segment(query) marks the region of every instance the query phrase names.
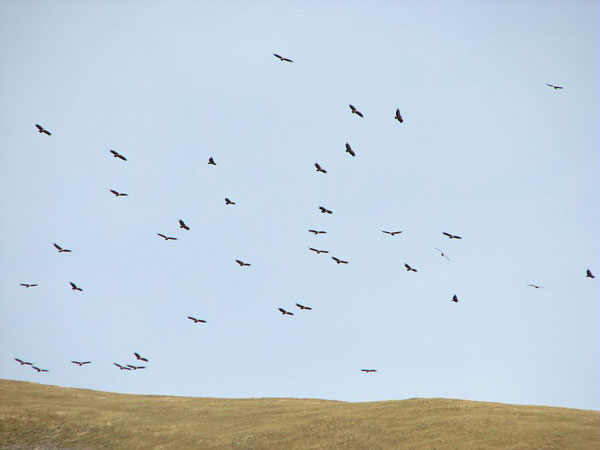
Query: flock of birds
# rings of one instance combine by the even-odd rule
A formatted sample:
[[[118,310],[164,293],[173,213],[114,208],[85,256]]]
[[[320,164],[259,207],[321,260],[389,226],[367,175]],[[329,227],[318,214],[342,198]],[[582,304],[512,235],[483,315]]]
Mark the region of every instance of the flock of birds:
[[[144,365],[112,363],[120,370],[132,371],[146,369]],[[39,373],[50,371],[37,367],[34,363],[15,358],[16,362],[23,366],[29,366]],[[363,119],[365,115],[353,105],[349,104],[351,113]],[[462,240],[461,236],[442,231],[442,234],[451,240]],[[50,137],[52,133],[41,125],[36,124],[37,131]],[[59,253],[71,253],[71,250],[54,243],[52,244]],[[112,156],[123,161],[128,161],[125,156],[114,150],[110,149]],[[398,107],[395,112],[394,119],[401,123],[405,122]],[[176,240],[179,238],[160,233],[156,234],[165,241]],[[146,364],[149,360],[134,351],[135,360]],[[345,150],[351,157],[357,156],[350,144],[346,143]],[[309,246],[309,250],[318,254],[329,254],[328,250],[319,249]],[[273,55],[282,62],[293,63],[293,60],[275,53]],[[190,316],[186,317],[195,324],[206,323],[206,320]],[[284,316],[293,316],[294,313],[278,306],[278,311]],[[349,262],[338,257],[330,256],[336,264],[349,264]],[[80,367],[91,364],[92,361],[73,361],[71,363]],[[179,219],[179,228],[189,232],[190,227],[181,219]],[[327,174],[327,170],[315,161],[316,172]],[[384,233],[393,237],[402,233],[401,231],[380,230]],[[320,212],[324,214],[333,214],[333,211],[323,206],[318,206]],[[296,307],[303,311],[311,311],[312,307],[296,303]],[[117,197],[123,197],[129,194],[110,189],[111,193]],[[308,231],[316,236],[320,234],[326,234],[328,231],[309,229]],[[419,271],[407,263],[403,263],[408,273]],[[252,266],[247,262],[238,259],[234,261],[241,267]],[[73,282],[68,282],[73,291],[84,291]],[[20,283],[22,287],[28,288],[38,286],[38,284],[30,283]],[[544,285],[528,284],[527,286],[537,289],[545,289]],[[440,248],[435,248],[444,259],[450,259]],[[215,158],[211,156],[208,160],[208,165],[216,166]],[[375,373],[378,369],[360,369],[364,373]],[[588,268],[585,273],[587,278],[596,278]],[[225,197],[225,205],[237,205],[230,199]],[[561,86],[546,84],[555,90],[565,89]],[[459,299],[455,293],[450,302],[458,303]]]

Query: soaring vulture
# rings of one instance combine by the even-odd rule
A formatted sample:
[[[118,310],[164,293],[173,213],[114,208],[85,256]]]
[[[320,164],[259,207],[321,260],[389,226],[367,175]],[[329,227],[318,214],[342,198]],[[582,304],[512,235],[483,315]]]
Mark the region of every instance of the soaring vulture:
[[[349,104],[349,106],[353,114],[355,114],[362,118],[363,117],[364,117],[362,113],[356,108],[351,104]]]
[[[338,264],[348,264],[348,261],[342,260],[336,257],[332,256],[331,258]]]
[[[195,322],[193,323],[206,323],[206,320],[201,319],[197,319],[197,318],[191,316],[187,316],[187,318],[193,321]]]
[[[296,306],[302,310],[312,310],[312,308],[307,306],[302,305],[298,303],[296,303]]]
[[[110,192],[114,194],[116,197],[123,196],[128,196],[128,194],[126,193],[121,193],[115,190],[111,189],[110,188]]]
[[[441,250],[439,248],[435,248],[440,254],[440,256],[445,257],[448,261],[449,259],[449,257]]]
[[[27,362],[22,360],[18,358],[14,358],[15,360],[16,361],[20,363],[20,365],[34,365],[31,362]]]
[[[320,164],[315,162],[315,165],[314,163],[317,172],[326,173],[328,172],[320,166]]]
[[[81,291],[82,291],[82,289],[78,287],[75,283],[71,282],[69,282],[70,286],[71,286],[72,290]]]
[[[283,315],[294,315],[293,313],[289,312],[282,308],[278,308],[278,309],[282,314]]]
[[[462,239],[462,237],[460,236],[451,234],[446,232],[442,232],[442,234],[446,236],[450,239]]]
[[[561,86],[559,86],[546,83],[547,86],[551,87],[556,90],[557,89],[565,89]]]
[[[545,289],[545,287],[543,286],[533,284],[529,284],[526,286],[532,287],[536,289],[541,289],[539,288]]]
[[[112,153],[115,158],[117,158],[121,159],[125,161],[127,161],[127,159],[121,154],[111,149],[110,152],[111,153]]]
[[[211,165],[216,165],[216,164],[213,157],[209,157],[208,164]]]
[[[250,263],[246,263],[238,259],[237,259],[234,261],[240,265],[240,267],[247,266],[251,266],[251,264]]]
[[[144,357],[142,357],[139,353],[135,352],[134,353],[134,354],[137,360],[141,361],[148,362],[148,359]]]
[[[332,214],[332,211],[324,207],[320,206],[319,205],[319,209],[321,212],[322,213]]]
[[[71,363],[75,364],[81,367],[82,366],[88,364],[89,364],[93,361],[86,361],[82,362],[78,361],[71,361]]]
[[[317,254],[324,253],[329,253],[329,252],[325,250],[321,250],[314,248],[310,247],[309,250],[310,250],[317,253]]]
[[[57,244],[55,243],[53,243],[54,247],[60,252],[58,253],[67,252],[71,252],[71,250],[63,248]]]
[[[188,230],[189,232],[190,229],[184,222],[183,220],[179,220],[180,229],[181,228],[185,230]]]
[[[586,273],[586,277],[592,278],[596,278],[595,277],[591,271],[590,269],[587,269]]]
[[[457,303],[459,302],[459,300],[457,296],[458,295],[454,295],[451,301]]]
[[[311,229],[307,230],[315,235],[321,234],[325,234],[328,232],[324,231],[317,230]]]
[[[170,240],[177,240],[177,238],[175,237],[170,237],[160,233],[157,233],[157,235],[161,237],[165,240],[167,241]]]
[[[38,130],[39,133],[43,133],[49,136],[51,136],[51,133],[40,125],[38,124],[35,125]]]
[[[290,59],[282,56],[278,54],[274,53],[273,54],[274,56],[283,62],[288,62],[293,63],[293,60]]]
[[[404,265],[407,270],[408,271],[417,272],[417,270],[413,268],[408,264],[405,263]]]
[[[392,236],[394,236],[398,234],[402,233],[402,231],[390,231],[382,230],[383,233],[388,234]]]
[[[22,286],[26,288],[38,286],[37,284],[31,284],[21,283],[20,286]]]
[[[400,113],[400,110],[398,109],[396,109],[395,118],[397,120],[401,123],[404,121]]]
[[[357,156],[356,155],[349,143],[346,143],[345,146],[346,150],[345,151],[351,155],[353,157]]]
[[[232,201],[228,198],[225,198],[225,201],[226,205],[235,205],[236,203]]]
[[[361,369],[362,372],[367,373],[377,372],[377,370],[375,369]]]

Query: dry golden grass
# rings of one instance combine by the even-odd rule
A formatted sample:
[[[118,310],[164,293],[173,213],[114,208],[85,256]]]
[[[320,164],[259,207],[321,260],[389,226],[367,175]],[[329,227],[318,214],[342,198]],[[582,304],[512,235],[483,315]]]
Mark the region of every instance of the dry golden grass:
[[[600,449],[600,413],[595,411],[438,399],[415,399],[400,401],[353,403],[305,399],[221,399],[127,395],[85,390],[63,388],[16,381],[0,380],[0,449],[241,449],[282,450],[305,449],[363,449],[367,450],[390,449],[536,449]]]

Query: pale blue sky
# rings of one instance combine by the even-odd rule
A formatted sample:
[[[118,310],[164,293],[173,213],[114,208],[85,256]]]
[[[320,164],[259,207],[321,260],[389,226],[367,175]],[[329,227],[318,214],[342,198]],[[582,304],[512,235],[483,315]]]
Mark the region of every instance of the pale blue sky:
[[[599,170],[598,2],[540,1],[318,2],[141,2],[18,1],[0,3],[0,100],[0,204],[0,377],[117,392],[223,397],[313,397],[354,401],[434,397],[600,409],[599,282],[585,277],[588,268],[599,276]],[[120,372],[111,362],[134,364],[134,350],[150,359],[147,371]],[[16,356],[51,370],[41,375],[14,362]],[[51,130],[52,137],[36,133],[36,122]],[[127,163],[111,157],[109,148],[125,154]],[[365,113],[362,119],[350,113],[349,102]],[[343,151],[346,141],[357,151],[354,159]],[[463,240],[447,240],[441,231],[462,235]],[[327,249],[330,255],[314,255],[307,247]],[[293,64],[279,62],[273,52],[292,58]],[[71,292],[67,282],[75,281],[85,291]],[[404,114],[403,125],[393,119],[396,107]],[[328,235],[312,236],[308,228],[328,230]],[[74,251],[58,255],[52,242]],[[95,361],[80,369],[69,360]],[[295,312],[293,318],[279,314],[278,306]],[[296,302],[314,307],[312,311],[297,311]],[[334,215],[321,215],[318,205],[333,209]],[[179,218],[191,226],[189,232],[178,229]],[[315,161],[329,171],[326,175],[315,172]],[[235,258],[252,263],[251,267],[238,268]],[[336,266],[330,254],[351,262]],[[406,273],[404,262],[418,268],[418,273]],[[442,248],[452,260],[442,259],[434,248]],[[179,237],[165,243],[156,233]],[[404,230],[390,238],[380,230]],[[187,315],[208,320],[195,326]],[[24,289],[18,283],[38,283],[39,287]],[[130,194],[116,199],[108,189]],[[566,87],[555,92],[546,82]],[[366,376],[360,368],[379,369]],[[238,204],[225,207],[225,196]],[[206,165],[212,155],[218,166]]]

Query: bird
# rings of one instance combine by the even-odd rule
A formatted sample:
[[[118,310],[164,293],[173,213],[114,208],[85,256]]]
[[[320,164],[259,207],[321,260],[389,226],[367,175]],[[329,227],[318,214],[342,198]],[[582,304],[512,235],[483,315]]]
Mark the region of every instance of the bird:
[[[179,222],[180,228],[185,229],[183,230],[188,230],[189,232],[190,228],[184,223],[184,221],[180,219]]]
[[[384,233],[388,234],[392,236],[396,236],[394,235],[399,234],[403,232],[401,231],[392,231],[380,230]]]
[[[357,156],[356,155],[356,154],[353,150],[349,143],[346,143],[345,146],[346,150],[344,150],[348,153],[353,157]]]
[[[135,352],[134,353],[134,354],[137,360],[141,361],[148,362],[148,359],[144,357],[142,357],[139,353]]]
[[[251,264],[250,263],[246,263],[238,259],[236,259],[235,262],[236,262],[241,266],[239,267],[247,266],[251,266]]]
[[[31,284],[21,283],[20,286],[22,286],[26,288],[38,286],[37,284]]]
[[[71,250],[63,248],[57,244],[55,243],[53,243],[54,247],[59,251],[59,253],[67,252],[71,252]]]
[[[49,136],[51,136],[51,133],[40,125],[38,124],[35,125],[38,130],[39,133],[43,133]]]
[[[208,164],[211,165],[216,165],[216,164],[213,157],[209,157]]]
[[[16,361],[20,363],[20,365],[34,365],[30,362],[24,361],[18,358],[14,358],[15,360]]]
[[[457,235],[453,235],[449,233],[445,232],[442,232],[442,234],[450,238],[451,239],[462,239],[462,237]]]
[[[309,250],[310,250],[317,253],[317,254],[324,253],[329,253],[329,251],[325,250],[321,250],[314,248],[310,247]]]
[[[206,323],[206,320],[201,319],[197,319],[197,318],[191,316],[187,316],[187,318],[193,321],[195,322],[193,323]]]
[[[302,310],[312,310],[312,308],[307,306],[302,305],[298,303],[296,303],[296,306]]]
[[[289,312],[282,308],[278,308],[278,309],[282,314],[283,315],[294,315],[293,313]]]
[[[46,369],[42,369],[35,366],[33,366],[31,367],[39,373],[40,372],[48,372],[50,371]]]
[[[349,106],[353,114],[355,114],[362,118],[363,117],[364,117],[362,113],[351,104],[349,104]]]
[[[417,270],[413,268],[408,264],[405,263],[404,265],[408,272],[412,271],[413,272],[417,272]]]
[[[321,213],[325,213],[332,214],[332,211],[324,207],[320,206],[319,207],[319,208],[321,212]]]
[[[156,234],[161,237],[167,241],[170,240],[177,240],[177,238],[175,237],[169,237],[163,234],[159,233]]]
[[[444,256],[448,261],[449,259],[449,258],[443,251],[438,248],[435,248],[440,254],[443,258]]]
[[[307,230],[315,235],[321,234],[325,234],[327,233],[326,231],[322,231],[311,229]]]
[[[396,109],[395,118],[397,120],[401,123],[403,123],[403,119],[400,113],[400,110],[398,109]]]
[[[147,367],[143,366],[139,366],[129,365],[128,363],[127,367],[131,368],[131,370],[145,369]]]
[[[121,370],[131,370],[130,368],[126,367],[123,366],[117,363],[112,362],[114,363],[113,364],[119,368]]]
[[[125,161],[127,161],[127,159],[121,154],[111,149],[110,148],[110,153],[112,153],[115,158],[117,158],[121,159]]]
[[[76,361],[71,361],[71,363],[75,364],[81,367],[81,366],[92,363],[92,361],[86,361],[82,362]]]
[[[530,284],[526,285],[532,287],[536,289],[541,289],[539,288],[545,289],[545,287],[543,286],[532,284]]]
[[[375,369],[361,369],[362,372],[367,373],[377,372],[377,370]]]
[[[128,194],[126,193],[121,193],[115,190],[111,189],[110,188],[110,192],[114,194],[116,197],[123,196],[128,196]]]
[[[454,295],[451,301],[457,303],[459,302],[459,300],[457,296],[458,295]]]
[[[82,289],[78,287],[75,283],[71,282],[69,282],[72,289],[73,290],[82,291]]]
[[[556,90],[557,89],[565,89],[561,86],[559,86],[546,83],[547,86],[551,87]]]
[[[320,164],[315,162],[314,164],[316,168],[316,171],[319,172],[323,173],[327,173],[327,171],[320,166]]]
[[[331,258],[338,264],[348,264],[348,261],[342,260],[336,257],[332,256]]]
[[[293,63],[293,60],[290,59],[282,56],[278,54],[274,53],[273,54],[274,56],[283,62],[288,62]]]
[[[586,277],[593,278],[591,279],[595,278],[595,277],[591,271],[590,269],[587,269],[586,273]]]
[[[226,205],[235,205],[236,203],[232,201],[228,198],[225,198],[225,201]]]

